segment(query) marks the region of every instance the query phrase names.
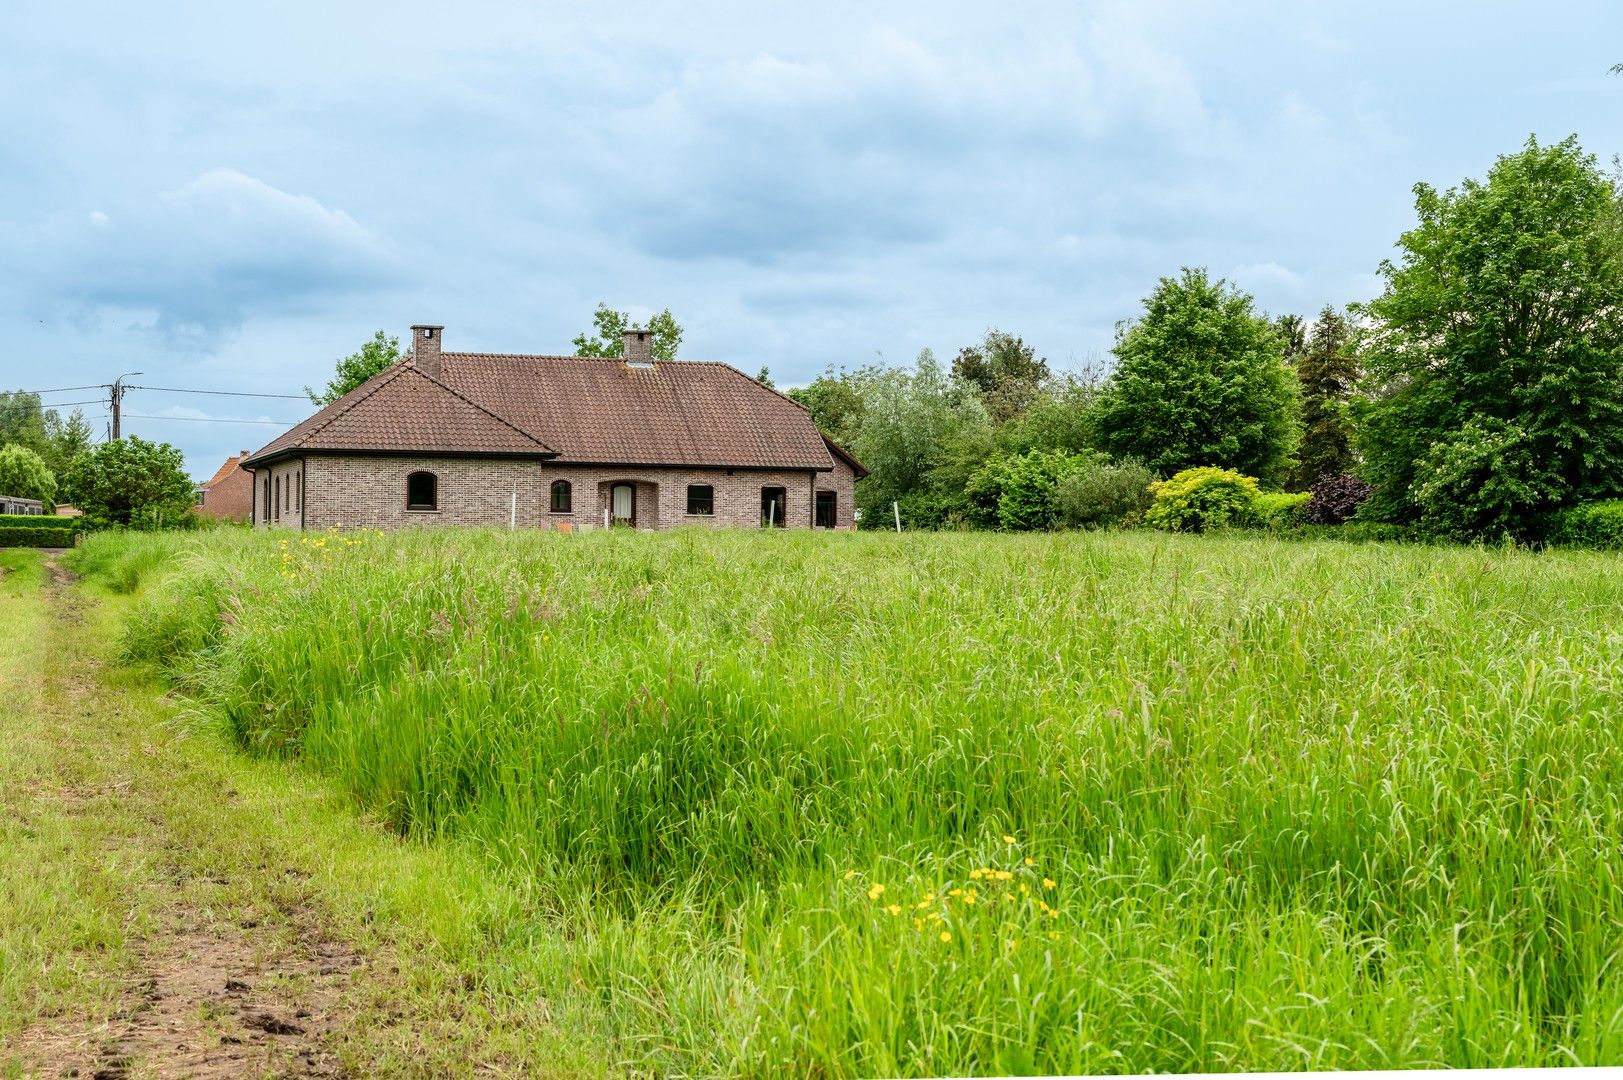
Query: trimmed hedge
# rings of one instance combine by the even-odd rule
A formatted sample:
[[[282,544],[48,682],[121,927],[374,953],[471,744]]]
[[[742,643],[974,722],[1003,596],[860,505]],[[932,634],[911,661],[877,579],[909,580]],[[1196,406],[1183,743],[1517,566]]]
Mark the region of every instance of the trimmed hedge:
[[[1574,506],[1557,514],[1552,540],[1558,544],[1603,549],[1623,549],[1623,500],[1607,500]]]
[[[1264,529],[1281,530],[1299,527],[1305,523],[1305,509],[1311,497],[1308,493],[1261,492],[1253,498],[1252,513],[1256,525]]]
[[[82,531],[82,523],[81,519],[51,515],[12,515],[0,514],[0,528],[47,528],[71,531]]]
[[[0,525],[0,548],[13,547],[74,547],[76,532],[57,528],[27,528]]]

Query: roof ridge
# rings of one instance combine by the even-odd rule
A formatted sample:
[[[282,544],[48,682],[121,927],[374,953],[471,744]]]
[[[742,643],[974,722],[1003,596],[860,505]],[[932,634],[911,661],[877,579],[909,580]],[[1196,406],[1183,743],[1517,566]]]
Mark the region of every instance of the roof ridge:
[[[542,449],[557,454],[555,449],[528,431],[482,404],[470,398],[441,381],[412,366],[418,375],[427,380],[433,385],[449,393],[458,399],[470,405],[534,443]]]

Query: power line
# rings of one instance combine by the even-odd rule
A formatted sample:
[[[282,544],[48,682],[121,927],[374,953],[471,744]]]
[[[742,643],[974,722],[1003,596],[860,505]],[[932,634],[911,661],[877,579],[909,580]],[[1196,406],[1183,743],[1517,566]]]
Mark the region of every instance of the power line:
[[[292,427],[294,422],[287,422],[271,420],[242,420],[223,418],[166,416],[151,414],[135,414],[124,412],[123,416],[133,418],[153,419],[167,421],[202,422],[273,425],[275,426]]]
[[[19,393],[38,395],[89,389],[103,389],[107,388],[108,384],[89,384],[89,385],[61,388],[26,391],[15,391]]]
[[[49,408],[54,409],[80,405],[93,404],[106,404],[106,398],[97,398],[78,401],[62,402],[49,402],[41,403],[42,408]]]
[[[208,393],[226,398],[280,398],[287,401],[307,401],[311,399],[301,393],[247,393],[241,390],[185,390],[179,387],[136,387],[135,383],[130,383],[130,390],[158,390],[164,393]]]

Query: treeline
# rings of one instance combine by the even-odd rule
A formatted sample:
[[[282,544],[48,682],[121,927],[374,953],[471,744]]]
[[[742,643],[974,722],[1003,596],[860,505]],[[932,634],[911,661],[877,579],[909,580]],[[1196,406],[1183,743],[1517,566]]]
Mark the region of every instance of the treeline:
[[[1248,294],[1198,268],[1161,279],[1135,318],[1118,325],[1109,374],[1057,372],[1017,335],[994,329],[944,365],[927,349],[909,366],[876,365],[830,371],[790,394],[873,472],[857,489],[865,525],[888,524],[894,502],[910,527],[1026,530],[1162,521],[1165,527],[1203,527],[1207,518],[1148,513],[1172,488],[1150,486],[1200,468],[1178,490],[1219,483],[1249,494],[1245,520],[1355,520],[1452,539],[1559,540],[1584,521],[1622,519],[1623,446],[1623,188],[1571,139],[1501,157],[1486,177],[1443,191],[1416,185],[1417,224],[1397,239],[1397,258],[1381,263],[1382,295],[1369,303],[1323,308],[1314,319],[1260,313]]]

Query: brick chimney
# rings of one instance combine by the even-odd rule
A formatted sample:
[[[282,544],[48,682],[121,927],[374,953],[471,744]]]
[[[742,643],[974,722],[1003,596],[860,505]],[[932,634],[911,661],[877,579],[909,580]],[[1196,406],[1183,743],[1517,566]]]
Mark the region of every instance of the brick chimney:
[[[652,335],[649,330],[629,327],[623,331],[623,360],[628,364],[649,364],[653,363],[652,352]]]
[[[411,327],[413,335],[412,354],[414,364],[419,371],[436,380],[441,379],[443,370],[441,356],[443,325],[418,324]]]

